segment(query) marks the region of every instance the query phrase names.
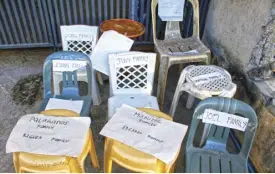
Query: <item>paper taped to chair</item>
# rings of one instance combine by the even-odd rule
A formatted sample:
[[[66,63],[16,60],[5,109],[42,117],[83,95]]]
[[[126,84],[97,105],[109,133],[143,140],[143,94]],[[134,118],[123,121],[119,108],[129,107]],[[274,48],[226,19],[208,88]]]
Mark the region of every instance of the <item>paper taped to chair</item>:
[[[52,61],[53,65],[53,71],[56,72],[69,72],[67,71],[71,72],[82,69],[85,67],[86,67],[87,62],[86,61],[74,60],[54,60]]]
[[[149,115],[141,111],[126,105],[122,105],[122,107],[118,111],[108,122],[101,131],[100,134],[110,138],[114,139],[132,147],[145,153],[147,153],[155,157],[168,164],[170,164],[174,161],[176,156],[180,149],[183,140],[187,131],[187,126],[168,120]]]
[[[89,117],[62,117],[46,116],[39,114],[30,114],[21,117],[13,129],[10,135],[6,145],[6,153],[15,152],[25,152],[38,154],[51,155],[63,155],[68,156],[75,157],[79,156],[83,149],[88,133],[91,121]]]
[[[222,74],[218,72],[212,72],[214,73],[204,74],[199,76],[193,77],[191,79],[195,85],[199,85],[211,82],[211,81],[225,79],[226,77]]]
[[[111,30],[103,33],[98,42],[91,57],[92,65],[93,63],[93,68],[107,75],[109,75],[109,71],[108,54],[115,53],[125,52],[130,50],[134,42],[134,41],[123,35],[118,33],[118,32]]]
[[[79,114],[81,113],[82,108],[84,101],[82,100],[76,100],[74,101],[70,100],[66,100],[54,98],[50,98],[45,109],[46,110],[57,109],[61,109],[70,110],[75,112]]]
[[[242,131],[246,131],[245,130],[248,124],[249,119],[235,115],[222,112],[211,109],[206,109],[202,117],[202,122],[205,123],[214,124],[218,126],[221,126],[230,128]]]
[[[159,0],[158,14],[162,21],[182,21],[183,19],[184,6],[185,0]]]

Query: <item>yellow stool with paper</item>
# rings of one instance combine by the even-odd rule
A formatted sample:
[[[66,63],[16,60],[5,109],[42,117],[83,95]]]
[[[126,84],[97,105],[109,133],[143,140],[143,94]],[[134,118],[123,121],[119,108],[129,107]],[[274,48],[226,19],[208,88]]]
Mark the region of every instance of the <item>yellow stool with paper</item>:
[[[139,172],[150,173],[148,172],[167,173],[173,173],[176,159],[177,159],[179,152],[178,153],[173,162],[171,165],[168,165],[163,162],[155,157],[135,149],[129,146],[119,142],[113,139],[106,137],[105,141],[104,158],[104,172],[107,173],[111,173],[112,171],[112,163],[113,161],[120,165],[121,166],[128,169],[132,171]],[[153,109],[147,108],[142,108],[138,109],[140,110],[154,116],[163,118],[172,121],[172,118],[164,113],[161,112]]]
[[[92,131],[90,130],[86,139],[85,144],[81,153],[78,158],[74,157],[59,156],[49,155],[44,155],[20,152],[13,153],[13,160],[15,169],[17,173],[28,172],[35,172],[33,173],[42,172],[64,172],[81,173],[85,173],[84,162],[88,154],[90,153],[90,155],[93,167],[99,168],[98,160],[96,154]],[[80,116],[77,113],[69,110],[56,109],[43,111],[40,113],[44,115],[59,116]]]

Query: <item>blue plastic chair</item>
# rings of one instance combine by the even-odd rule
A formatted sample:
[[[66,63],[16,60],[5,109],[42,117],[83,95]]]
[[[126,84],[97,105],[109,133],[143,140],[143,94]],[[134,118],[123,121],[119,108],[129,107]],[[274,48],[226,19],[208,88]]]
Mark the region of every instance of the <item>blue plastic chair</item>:
[[[65,51],[61,51],[59,52],[55,52],[48,56],[44,63],[43,70],[44,95],[44,98],[40,108],[40,112],[41,111],[45,110],[47,104],[50,98],[55,98],[69,100],[83,100],[83,106],[80,115],[83,116],[89,116],[90,110],[92,103],[92,80],[91,73],[92,65],[90,60],[88,56],[85,54],[79,52]],[[54,60],[80,60],[85,61],[87,62],[86,66],[88,83],[88,92],[86,96],[81,96],[79,95],[79,91],[77,77],[77,71],[71,72],[63,72],[63,89],[60,95],[56,95],[53,93],[52,84],[52,79],[53,75],[52,68],[52,61]]]
[[[237,172],[239,173],[248,172],[248,167],[247,165],[249,153],[252,145],[256,130],[257,126],[257,116],[254,110],[248,105],[240,101],[234,99],[218,97],[214,97],[212,98],[208,98],[199,103],[199,104],[195,110],[191,124],[187,142],[186,146],[185,167],[185,171],[189,173],[200,173],[198,172],[207,173],[225,173]],[[237,115],[245,117],[249,119],[248,125],[244,133],[244,140],[241,148],[239,154],[232,154],[227,151],[226,148],[227,141],[230,130],[229,128],[221,127],[222,126],[211,125],[210,131],[205,144],[203,147],[194,147],[193,143],[196,131],[200,120],[197,118],[204,113],[205,109],[213,109],[219,111]]]

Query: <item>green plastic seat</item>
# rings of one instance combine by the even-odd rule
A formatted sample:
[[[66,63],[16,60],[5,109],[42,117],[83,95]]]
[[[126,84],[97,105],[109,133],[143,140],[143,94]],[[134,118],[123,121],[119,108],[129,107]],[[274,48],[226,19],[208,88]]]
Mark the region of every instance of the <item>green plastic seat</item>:
[[[247,104],[237,100],[228,98],[218,97],[212,97],[201,101],[195,110],[191,124],[186,146],[185,167],[185,172],[192,173],[201,173],[199,172],[208,173],[234,173],[236,172],[241,173],[248,172],[248,165],[247,167],[249,153],[252,145],[256,130],[257,126],[257,116],[255,112],[252,107]],[[229,153],[226,149],[227,140],[230,132],[230,128],[220,127],[222,126],[211,125],[211,127],[205,144],[201,147],[195,147],[193,144],[196,132],[198,128],[199,121],[198,117],[204,113],[205,109],[213,109],[218,111],[236,115],[245,117],[249,119],[248,125],[244,133],[244,140],[241,148],[239,153],[235,154]]]

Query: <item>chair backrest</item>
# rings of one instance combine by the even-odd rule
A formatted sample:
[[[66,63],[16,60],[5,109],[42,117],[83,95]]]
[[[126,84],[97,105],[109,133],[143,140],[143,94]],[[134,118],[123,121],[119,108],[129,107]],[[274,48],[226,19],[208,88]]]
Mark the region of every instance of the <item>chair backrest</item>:
[[[176,39],[181,38],[179,23],[178,21],[167,21],[166,26],[165,36],[165,40],[174,38]],[[193,37],[195,37],[199,38],[199,5],[198,0],[185,0],[188,1],[192,4],[193,8]],[[158,0],[152,0],[151,7],[152,18],[153,30],[153,36],[154,42],[155,44],[157,40],[156,31],[157,23],[156,18],[158,14],[156,14],[156,9],[158,4]],[[186,1],[185,3],[187,3]]]
[[[191,148],[193,148],[193,143],[196,131],[198,127],[199,121],[199,117],[204,113],[205,109],[213,109],[218,111],[236,115],[245,117],[249,119],[248,125],[245,130],[244,139],[239,155],[243,155],[247,158],[249,154],[252,145],[256,130],[257,126],[257,116],[255,112],[252,107],[247,104],[242,102],[235,99],[226,98],[220,97],[211,97],[213,98],[208,98],[200,102],[195,110],[191,124],[186,147],[187,152]],[[206,145],[209,149],[208,143],[212,141],[218,147],[209,147],[214,150],[220,149],[221,147],[226,148],[227,139],[229,134],[230,129],[223,127],[219,126],[211,125],[211,128],[208,137],[206,141]],[[226,151],[226,149],[223,150]]]
[[[130,52],[129,52],[125,52],[127,53],[110,54],[109,57],[110,76],[111,82],[111,95],[126,94],[147,94],[151,95],[153,86],[155,69],[156,55],[155,53]]]
[[[88,92],[87,96],[91,96],[92,91],[92,87],[91,83],[92,83],[91,75],[92,67],[91,62],[88,55],[82,53],[69,51],[59,51],[61,52],[57,52],[53,53],[47,57],[44,63],[43,68],[43,73],[44,93],[44,97],[49,95],[53,96],[52,91],[52,87],[53,67],[53,61],[56,60],[62,60],[67,61],[65,60],[76,61],[85,61],[86,63],[86,67],[88,83]],[[77,75],[77,70],[76,70],[72,72],[68,71],[69,72],[62,72],[63,74],[63,86],[62,95],[67,95],[65,94],[74,92],[72,93],[78,94]]]
[[[95,26],[77,25],[72,25],[68,26],[60,26],[61,31],[62,43],[63,51],[74,51],[84,53],[88,55],[91,55],[95,47],[98,40],[99,29]]]

